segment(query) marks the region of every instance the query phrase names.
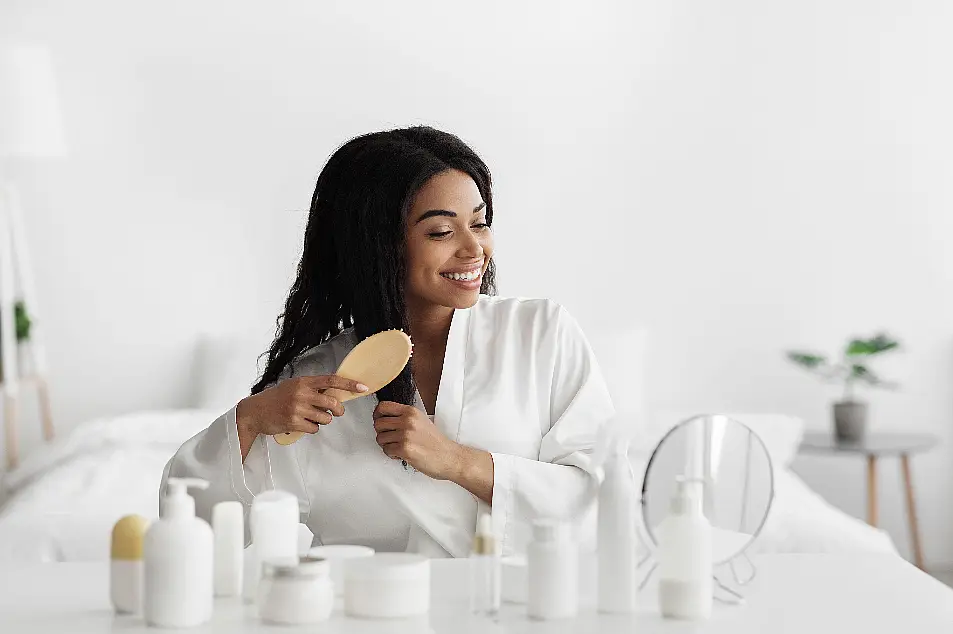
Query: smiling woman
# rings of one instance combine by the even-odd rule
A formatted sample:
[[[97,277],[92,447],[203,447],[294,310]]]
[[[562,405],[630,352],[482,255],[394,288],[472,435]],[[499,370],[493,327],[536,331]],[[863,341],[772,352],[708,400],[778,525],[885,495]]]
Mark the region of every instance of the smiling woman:
[[[197,476],[211,481],[209,489],[195,493],[197,513],[207,519],[215,502],[236,498],[248,506],[258,492],[272,487],[292,491],[299,499],[301,517],[322,544],[358,543],[384,551],[407,550],[434,556],[467,556],[480,511],[490,512],[505,553],[522,550],[530,521],[540,517],[580,520],[592,499],[597,481],[590,457],[602,424],[614,413],[608,392],[585,337],[567,311],[551,300],[496,297],[492,224],[494,212],[489,169],[473,150],[455,136],[425,126],[363,135],[346,143],[333,154],[319,176],[313,196],[301,260],[262,376],[246,398],[182,446],[166,467],[162,486],[169,476]],[[413,358],[396,379],[373,395],[341,403],[323,391],[331,387],[364,394],[367,386],[332,374],[350,350],[369,335],[388,329],[402,329],[413,338]],[[272,436],[289,431],[306,433],[297,444],[282,446]]]

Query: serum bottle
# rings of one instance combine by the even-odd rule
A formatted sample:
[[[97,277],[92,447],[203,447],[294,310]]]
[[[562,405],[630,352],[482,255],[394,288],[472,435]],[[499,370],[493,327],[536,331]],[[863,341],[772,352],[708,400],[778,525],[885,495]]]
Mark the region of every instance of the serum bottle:
[[[470,558],[471,578],[470,582],[471,606],[472,613],[479,616],[495,617],[500,610],[501,590],[501,562],[492,528],[491,516],[485,513],[480,516]]]

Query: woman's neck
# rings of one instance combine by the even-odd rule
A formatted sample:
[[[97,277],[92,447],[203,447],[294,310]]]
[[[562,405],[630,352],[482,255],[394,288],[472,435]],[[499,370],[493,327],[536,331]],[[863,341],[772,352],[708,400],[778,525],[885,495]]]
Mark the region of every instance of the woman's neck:
[[[415,345],[429,350],[445,348],[454,312],[453,308],[436,305],[431,305],[424,307],[408,307],[408,318],[411,336]]]

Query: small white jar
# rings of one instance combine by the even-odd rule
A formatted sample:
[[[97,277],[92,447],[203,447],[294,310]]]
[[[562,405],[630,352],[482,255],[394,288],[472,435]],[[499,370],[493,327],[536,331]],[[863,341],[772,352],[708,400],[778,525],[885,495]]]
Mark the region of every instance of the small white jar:
[[[308,551],[308,556],[322,558],[329,561],[331,569],[331,579],[334,584],[336,596],[344,596],[344,571],[349,561],[356,558],[372,557],[375,553],[375,549],[366,546],[341,544],[339,545],[325,545],[312,548]]]
[[[527,560],[525,555],[512,555],[514,556],[503,557],[501,561],[502,591],[502,600],[509,603],[526,604],[527,584]]]
[[[345,611],[350,616],[370,618],[400,618],[416,616],[427,613],[430,605],[430,566],[427,557],[408,553],[380,553],[370,557],[350,560],[345,570]]]
[[[578,606],[578,553],[576,543],[570,538],[568,525],[562,522],[543,519],[539,519],[533,522],[533,540],[527,547],[527,587],[526,599],[528,616],[532,619],[541,620],[574,618],[577,614]]]
[[[257,602],[259,615],[263,622],[286,625],[299,625],[316,623],[327,620],[331,614],[334,602],[334,591],[330,576],[330,565],[326,560],[312,557],[304,557],[297,564],[290,561],[277,561],[265,562],[262,567],[262,576],[258,589],[258,598]]]

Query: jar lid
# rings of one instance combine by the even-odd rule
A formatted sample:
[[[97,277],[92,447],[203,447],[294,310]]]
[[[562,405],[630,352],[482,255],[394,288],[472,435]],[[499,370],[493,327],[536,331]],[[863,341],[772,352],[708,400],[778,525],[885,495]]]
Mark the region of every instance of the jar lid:
[[[386,580],[429,580],[429,559],[423,556],[410,553],[378,553],[371,557],[356,558],[349,561],[345,571],[345,579],[355,581]]]
[[[330,572],[330,563],[324,558],[307,556],[299,560],[290,558],[274,559],[263,562],[262,567],[262,575],[266,578],[306,578],[327,577]]]
[[[324,545],[311,548],[308,552],[310,556],[323,558],[331,560],[336,559],[348,559],[362,557],[369,557],[375,555],[375,549],[366,546],[356,545],[338,544],[340,545]]]

